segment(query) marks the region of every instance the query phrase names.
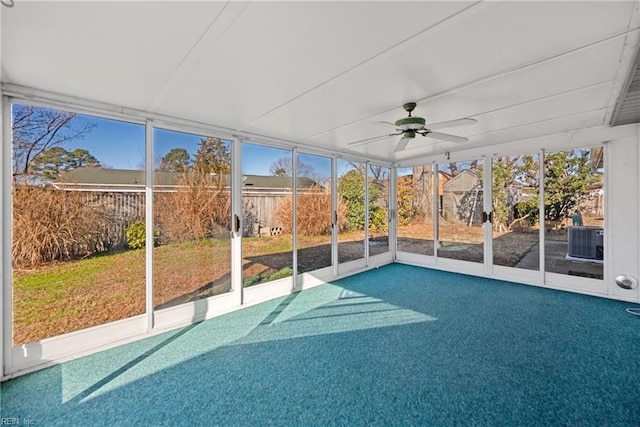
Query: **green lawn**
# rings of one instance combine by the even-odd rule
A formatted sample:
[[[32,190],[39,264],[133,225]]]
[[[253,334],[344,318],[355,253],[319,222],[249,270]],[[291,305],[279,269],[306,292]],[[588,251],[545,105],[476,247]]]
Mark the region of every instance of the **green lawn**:
[[[57,262],[29,270],[13,269],[13,344],[17,345],[145,313],[145,250],[131,250],[123,252],[104,254],[69,262]],[[231,289],[230,271],[231,261],[230,239],[207,239],[203,241],[164,245],[154,248],[154,307],[163,308],[227,292]],[[249,286],[292,275],[292,235],[243,238],[243,285]],[[299,240],[299,248],[313,248],[330,243],[330,236],[310,236]]]

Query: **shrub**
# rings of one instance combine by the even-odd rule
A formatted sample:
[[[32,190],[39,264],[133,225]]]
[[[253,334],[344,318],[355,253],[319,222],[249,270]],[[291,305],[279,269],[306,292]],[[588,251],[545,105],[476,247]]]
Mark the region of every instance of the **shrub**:
[[[284,267],[270,276],[266,281],[270,281],[289,277],[293,275],[293,272],[292,268],[288,267]]]
[[[141,221],[135,221],[126,228],[125,234],[127,245],[130,249],[141,249],[145,247],[146,241],[146,227],[145,222]],[[154,231],[154,244],[156,244],[158,237],[158,233]]]
[[[388,216],[386,210],[380,207],[375,206],[370,208],[369,229],[371,231],[388,231]]]
[[[82,192],[64,191],[46,188],[15,184],[13,188],[13,223],[12,256],[14,265],[21,267],[29,267],[57,260],[67,260],[90,255],[108,250],[111,244],[109,233],[110,218],[102,209],[85,202],[85,196]]]
[[[301,193],[297,195],[297,221],[298,233],[305,235],[325,235],[331,233],[331,195],[322,191],[321,189],[317,188],[309,192]],[[279,204],[276,211],[276,216],[283,228],[283,232],[288,233],[292,233],[293,215],[293,201],[291,197],[288,197]],[[340,201],[338,204],[338,225],[339,229],[344,229],[346,222],[345,206]]]
[[[141,221],[135,221],[129,225],[129,226],[126,230],[125,234],[127,245],[130,249],[141,249],[145,247],[146,239],[146,230],[145,223]]]
[[[403,176],[398,177],[397,188],[397,220],[399,225],[404,226],[409,225],[412,221],[418,217],[417,197],[414,188],[412,180],[412,176]]]
[[[348,224],[348,229],[353,230],[363,230],[365,226],[365,178],[363,172],[356,169],[347,172],[338,179],[338,191],[341,200],[346,206],[346,217]],[[379,204],[385,204],[386,196],[383,191],[373,180],[369,180],[369,202],[370,222],[374,220],[374,225],[369,224],[371,229],[382,229],[381,227],[386,227],[386,214],[383,222],[385,225],[380,224],[381,215],[375,212],[379,209],[384,210]]]

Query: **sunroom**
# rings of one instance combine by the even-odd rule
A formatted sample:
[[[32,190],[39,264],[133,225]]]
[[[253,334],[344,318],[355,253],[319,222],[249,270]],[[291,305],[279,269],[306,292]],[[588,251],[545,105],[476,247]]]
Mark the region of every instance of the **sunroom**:
[[[636,303],[640,303],[640,161],[636,72],[640,30],[637,1],[563,2],[75,2],[1,0],[2,143],[2,376],[4,380],[78,357],[205,320],[395,262]]]

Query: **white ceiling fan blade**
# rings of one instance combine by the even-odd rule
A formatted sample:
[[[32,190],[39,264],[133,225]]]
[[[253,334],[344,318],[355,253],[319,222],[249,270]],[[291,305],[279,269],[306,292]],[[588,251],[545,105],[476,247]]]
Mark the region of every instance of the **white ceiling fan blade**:
[[[426,132],[422,135],[428,137],[429,137],[446,141],[456,143],[464,143],[468,141],[468,138],[437,132]]]
[[[379,141],[386,139],[390,137],[399,135],[399,133],[397,134],[390,134],[373,137],[355,141],[351,142],[346,145],[350,146],[356,146]]]
[[[404,150],[408,144],[413,138],[402,137],[396,146],[394,150],[394,152],[398,152]]]
[[[397,128],[395,124],[387,121],[377,121],[372,123],[377,124],[378,124],[386,126],[390,126],[394,128]]]
[[[453,127],[464,126],[471,125],[477,123],[477,120],[470,118],[463,118],[454,120],[441,122],[430,124],[425,125],[425,128],[432,130]]]

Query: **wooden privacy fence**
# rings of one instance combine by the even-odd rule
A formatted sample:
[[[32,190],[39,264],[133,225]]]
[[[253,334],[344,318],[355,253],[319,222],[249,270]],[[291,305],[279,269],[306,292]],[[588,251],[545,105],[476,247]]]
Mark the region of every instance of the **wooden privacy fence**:
[[[109,218],[108,229],[108,234],[112,249],[123,249],[126,245],[126,240],[125,233],[130,224],[136,221],[144,221],[145,215],[145,192],[81,192],[82,201],[88,205],[101,210]]]
[[[145,192],[91,191],[80,192],[83,202],[90,206],[98,208],[109,217],[108,233],[109,239],[112,243],[112,249],[122,249],[126,247],[126,240],[125,233],[130,224],[136,221],[145,221]],[[276,212],[279,205],[284,199],[292,197],[292,193],[280,192],[275,193],[243,194],[243,203],[244,207],[243,218],[244,227],[243,234],[247,236],[255,236],[276,233],[282,226],[277,219]]]

